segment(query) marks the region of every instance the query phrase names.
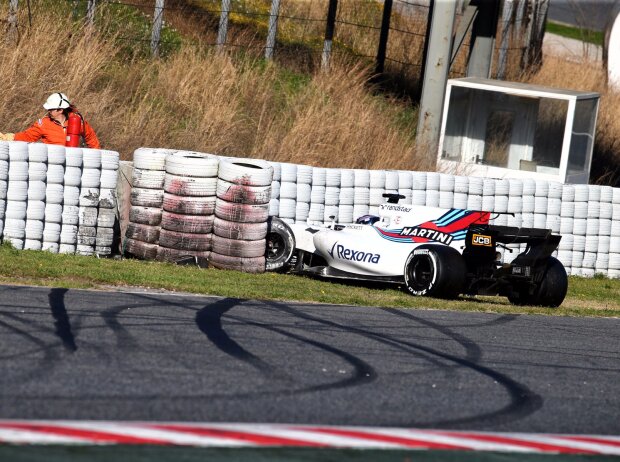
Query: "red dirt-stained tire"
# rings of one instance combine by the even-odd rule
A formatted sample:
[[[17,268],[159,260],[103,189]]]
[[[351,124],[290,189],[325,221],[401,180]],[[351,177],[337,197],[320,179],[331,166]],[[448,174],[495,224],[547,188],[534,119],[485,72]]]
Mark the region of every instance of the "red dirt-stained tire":
[[[210,177],[206,178],[200,177],[186,177],[170,174],[166,174],[164,185],[164,191],[173,194],[181,196],[212,196],[216,194],[217,178],[215,177]]]
[[[271,196],[271,186],[252,186],[232,183],[219,179],[217,183],[216,194],[217,197],[226,201],[229,202],[245,204],[265,204],[269,203]]]
[[[201,234],[185,233],[163,229],[160,231],[160,237],[159,242],[161,246],[181,250],[187,250],[206,251],[211,250],[212,242],[212,234]]]
[[[218,176],[221,179],[232,183],[249,185],[254,186],[266,186],[271,185],[273,178],[273,167],[266,161],[257,159],[239,158],[231,158],[227,159],[221,158],[220,160]]]
[[[132,188],[130,196],[130,201],[131,205],[137,206],[150,207],[161,207],[163,200],[163,191],[161,190],[154,189],[136,188]]]
[[[157,244],[160,234],[160,227],[134,223],[129,223],[127,227],[125,235],[127,239],[132,239],[147,243]]]
[[[241,271],[251,273],[263,273],[265,270],[265,258],[263,257],[246,258],[240,257],[234,257],[211,252],[211,254],[209,262],[211,266],[221,269]]]
[[[208,215],[204,216],[200,215],[191,215],[177,214],[166,211],[162,212],[162,220],[161,227],[167,230],[176,231],[187,233],[197,233],[202,234],[211,233],[213,230],[214,215]]]
[[[210,215],[214,214],[215,210],[216,196],[194,197],[180,196],[168,193],[164,193],[163,209],[169,212],[190,215]]]
[[[158,246],[157,245],[144,242],[132,239],[126,239],[124,243],[124,253],[129,254],[141,259],[150,260],[156,259]]]
[[[155,226],[161,224],[162,212],[161,208],[157,207],[151,207],[131,206],[129,213],[129,221],[133,223],[143,224],[148,225]]]
[[[165,171],[153,170],[147,170],[134,168],[132,174],[132,186],[136,188],[159,189],[161,190],[163,187],[165,175]]]
[[[213,233],[218,236],[231,239],[254,240],[264,239],[266,236],[268,227],[267,222],[259,223],[242,223],[227,221],[217,217],[216,216],[213,225]]]
[[[242,240],[230,239],[215,235],[214,234],[212,242],[212,250],[217,253],[224,255],[249,258],[263,256],[265,255],[266,247],[266,243],[265,239],[255,240]]]
[[[209,260],[211,252],[209,251],[195,251],[174,249],[165,247],[159,246],[156,259],[159,261],[163,261],[170,262],[174,263],[180,261],[189,257],[195,257],[199,259]]]
[[[269,204],[258,205],[242,204],[237,204],[225,201],[221,199],[217,199],[216,203],[215,214],[218,218],[229,221],[245,223],[259,223],[267,221],[269,210]]]

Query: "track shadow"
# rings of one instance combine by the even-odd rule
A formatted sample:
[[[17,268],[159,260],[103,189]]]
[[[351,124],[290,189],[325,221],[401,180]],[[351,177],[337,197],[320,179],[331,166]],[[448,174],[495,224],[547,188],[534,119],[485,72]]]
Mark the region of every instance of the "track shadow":
[[[74,336],[72,332],[70,321],[67,313],[64,301],[64,297],[68,289],[60,288],[51,289],[48,297],[52,315],[55,320],[55,333],[61,340],[65,348],[74,353],[78,348],[75,342]]]

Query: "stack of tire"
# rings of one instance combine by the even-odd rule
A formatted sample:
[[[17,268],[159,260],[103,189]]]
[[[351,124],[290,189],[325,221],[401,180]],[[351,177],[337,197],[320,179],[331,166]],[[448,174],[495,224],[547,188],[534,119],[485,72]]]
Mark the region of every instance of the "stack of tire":
[[[295,223],[305,223],[308,219],[316,221],[322,221],[324,213],[324,197],[317,200],[313,200],[312,195],[313,167],[306,165],[296,165],[297,173],[295,207]]]
[[[399,203],[411,205],[412,203],[413,183],[413,179],[412,172],[406,171],[398,171],[398,194],[404,196]]]
[[[123,253],[127,253],[141,259],[151,260],[157,258],[164,193],[164,188],[166,156],[175,151],[146,148],[140,148],[134,151],[133,160],[132,187],[130,201],[129,222],[125,234],[125,239],[123,243]]]
[[[119,159],[119,155],[116,151],[101,150],[101,164],[100,193],[98,205],[97,226],[95,245],[95,253],[98,255],[110,255],[112,252],[112,246],[114,242],[114,229],[116,221],[116,188],[118,177]]]
[[[83,153],[81,148],[65,148],[65,166],[63,196],[63,203],[62,220],[60,236],[59,253],[65,253],[72,254],[76,252],[76,248],[79,219],[79,212],[81,188]]]
[[[290,224],[295,223],[297,212],[297,165],[289,163],[280,163],[280,170],[279,201],[278,208],[279,212],[278,216],[285,222]]]
[[[65,147],[56,145],[47,145],[47,177],[45,199],[45,211],[43,235],[42,250],[48,251],[54,253],[59,253],[63,210],[64,190],[65,162]]]
[[[162,261],[179,262],[190,257],[201,266],[206,266],[210,255],[216,198],[217,178],[219,161],[216,156],[202,153],[181,151],[167,154],[165,162],[165,174],[163,207],[157,259]]]
[[[41,250],[42,246],[44,222],[45,210],[46,184],[47,170],[47,147],[43,144],[28,144],[28,184],[26,214],[24,248],[26,250]]]
[[[349,169],[344,169],[340,171],[339,211],[338,220],[343,223],[353,223],[355,218],[354,213],[354,198],[355,194],[354,181],[355,175],[353,170]]]
[[[9,241],[17,249],[24,249],[26,218],[26,214],[28,191],[28,144],[24,142],[11,142],[9,145],[9,157],[8,180],[6,196],[6,203],[4,227],[3,234],[5,239]]]
[[[256,273],[265,272],[266,237],[268,230],[268,219],[273,173],[273,167],[265,161],[252,159],[231,159],[221,158],[218,177],[214,227],[213,244],[210,260],[212,266],[222,269],[229,269]],[[302,184],[308,184],[305,180]]]
[[[96,242],[98,214],[98,209],[100,198],[101,166],[101,150],[83,148],[82,152],[83,166],[82,170],[78,214],[78,223],[76,253],[82,255],[94,255]]]
[[[608,262],[608,276],[611,278],[620,278],[620,226],[612,226],[610,234],[610,242]],[[614,188],[612,192],[612,215],[611,219],[612,223],[620,223],[620,188]]]
[[[2,235],[4,228],[6,201],[6,197],[8,185],[9,163],[9,146],[7,142],[0,141],[0,236]]]
[[[425,205],[431,207],[439,207],[440,199],[440,174],[436,172],[428,172],[426,176],[426,188]]]
[[[370,173],[368,170],[358,169],[353,170],[354,176],[354,201],[353,216],[356,218],[369,213],[370,207]]]
[[[329,222],[331,216],[334,216],[336,221],[342,222],[339,204],[340,190],[340,169],[325,169],[325,221]]]

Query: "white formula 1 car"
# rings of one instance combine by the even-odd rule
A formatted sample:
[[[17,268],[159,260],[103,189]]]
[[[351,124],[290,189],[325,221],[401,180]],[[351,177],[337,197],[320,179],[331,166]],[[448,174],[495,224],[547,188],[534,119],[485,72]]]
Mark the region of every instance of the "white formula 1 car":
[[[557,307],[563,302],[567,291],[568,279],[562,263],[551,255],[562,238],[545,229],[489,225],[490,212],[455,209],[446,209],[398,204],[401,195],[385,194],[388,202],[380,205],[380,216],[364,215],[354,224],[341,225],[335,223],[319,226],[304,224],[288,224],[275,217],[271,217],[267,241],[267,270],[309,274],[321,277],[385,282],[405,286],[412,295],[454,298],[461,294],[506,296],[512,304]],[[502,263],[500,249],[511,251],[507,245],[526,243],[526,250],[509,263]]]

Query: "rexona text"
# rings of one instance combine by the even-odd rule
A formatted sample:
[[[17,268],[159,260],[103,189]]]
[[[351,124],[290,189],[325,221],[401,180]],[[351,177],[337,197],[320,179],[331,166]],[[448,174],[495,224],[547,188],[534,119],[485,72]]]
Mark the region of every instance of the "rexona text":
[[[377,264],[380,259],[380,254],[377,254],[349,249],[340,244],[336,242],[333,246],[331,250],[328,252],[332,258],[336,258],[344,260]]]
[[[404,227],[400,234],[404,236],[408,236],[424,238],[446,244],[450,244],[453,239],[452,235],[435,230],[426,228],[414,227]]]

